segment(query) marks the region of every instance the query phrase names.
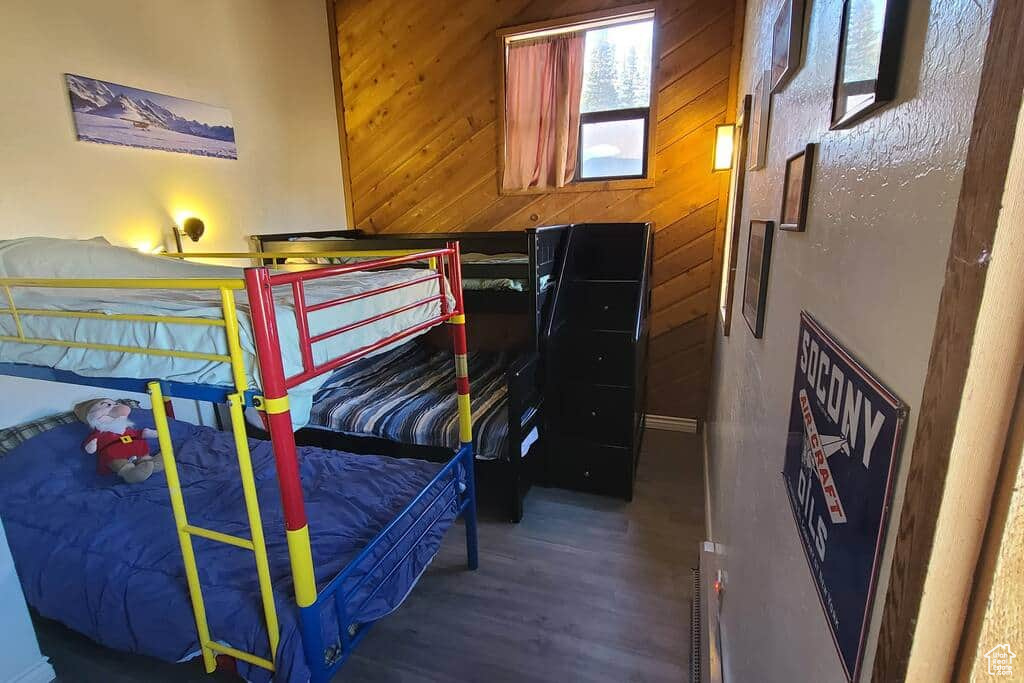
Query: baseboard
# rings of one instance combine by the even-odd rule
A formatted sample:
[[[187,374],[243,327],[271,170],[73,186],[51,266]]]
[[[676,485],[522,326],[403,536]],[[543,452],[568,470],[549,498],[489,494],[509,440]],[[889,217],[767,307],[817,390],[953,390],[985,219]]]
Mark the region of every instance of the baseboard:
[[[56,676],[55,671],[47,659],[44,657],[33,666],[11,679],[8,683],[49,683],[55,680]]]
[[[647,428],[660,430],[693,433],[697,433],[698,420],[695,418],[686,418],[648,414],[645,417],[645,425]]]

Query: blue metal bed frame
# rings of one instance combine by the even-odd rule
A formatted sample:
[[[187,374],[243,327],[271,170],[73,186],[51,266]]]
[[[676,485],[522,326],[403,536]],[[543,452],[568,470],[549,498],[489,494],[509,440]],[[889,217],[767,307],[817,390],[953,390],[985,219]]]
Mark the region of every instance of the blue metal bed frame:
[[[374,555],[390,533],[405,520],[411,519],[408,527],[399,538],[399,543],[415,528],[443,495],[453,489],[453,499],[458,501],[457,516],[464,519],[466,530],[467,564],[470,571],[478,568],[478,555],[475,482],[473,476],[474,459],[472,443],[463,443],[453,456],[417,496],[336,576],[318,591],[316,600],[312,605],[298,608],[305,657],[314,683],[325,683],[336,674],[377,620],[358,624],[350,622],[347,615],[353,613],[376,595],[376,589],[352,610],[349,602],[355,594],[400,546],[395,542],[348,591],[342,591],[342,586],[363,561]],[[224,404],[235,389],[226,386],[128,378],[90,377],[64,370],[18,363],[0,362],[0,375],[11,376],[147,394],[149,382],[156,381],[161,385],[163,396]],[[339,641],[325,648],[321,618],[332,598],[338,627]],[[380,585],[387,581],[439,522],[445,508],[441,507],[442,514],[436,515],[418,536],[416,541],[381,580]],[[425,498],[430,491],[460,466],[466,475],[462,483],[454,476],[414,520],[414,510]],[[251,390],[244,393],[245,406],[254,406],[257,392]]]

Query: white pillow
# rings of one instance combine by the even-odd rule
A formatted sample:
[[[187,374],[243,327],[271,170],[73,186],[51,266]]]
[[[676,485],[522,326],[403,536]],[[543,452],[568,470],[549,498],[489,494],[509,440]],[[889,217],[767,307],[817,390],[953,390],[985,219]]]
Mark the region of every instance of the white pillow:
[[[160,256],[146,255],[134,249],[112,246],[103,238],[80,240],[40,237],[27,237],[0,242],[0,277],[79,278],[242,278],[242,269],[238,268],[194,263]]]

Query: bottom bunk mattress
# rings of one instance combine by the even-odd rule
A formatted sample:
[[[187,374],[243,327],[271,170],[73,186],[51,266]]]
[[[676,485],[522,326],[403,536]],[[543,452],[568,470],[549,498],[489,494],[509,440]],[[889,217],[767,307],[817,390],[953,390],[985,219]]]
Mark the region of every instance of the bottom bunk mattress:
[[[415,340],[389,352],[360,360],[333,373],[314,397],[309,426],[355,436],[371,436],[402,443],[453,448],[459,446],[459,430],[453,357],[450,351],[437,349],[420,340]],[[470,352],[468,359],[475,456],[479,459],[488,460],[508,457],[508,411],[506,371],[517,355],[510,352]]]
[[[55,619],[108,647],[178,662],[199,653],[199,645],[164,474],[158,473],[142,484],[123,484],[115,477],[96,474],[95,460],[80,449],[89,428],[73,422],[39,434],[0,458],[0,512],[27,600],[42,616]],[[315,448],[300,448],[300,464],[318,588],[340,573],[422,490],[430,489],[410,515],[390,531],[378,551],[365,557],[341,590],[354,592],[349,601],[351,623],[368,623],[397,609],[434,556],[445,532],[457,517],[464,472],[458,467],[438,478],[442,465],[420,461],[358,455]],[[249,534],[232,434],[172,421],[171,430],[190,524],[246,538]],[[212,638],[267,659],[270,655],[252,552],[197,537],[193,540]],[[306,681],[310,677],[303,653],[272,450],[268,442],[250,441],[281,635],[274,681]],[[333,602],[329,601],[323,623],[326,644],[337,642]],[[270,680],[271,672],[239,662],[239,672],[253,682]],[[152,426],[151,413],[136,410],[132,415],[138,427]],[[354,584],[369,572],[372,576],[357,589]]]

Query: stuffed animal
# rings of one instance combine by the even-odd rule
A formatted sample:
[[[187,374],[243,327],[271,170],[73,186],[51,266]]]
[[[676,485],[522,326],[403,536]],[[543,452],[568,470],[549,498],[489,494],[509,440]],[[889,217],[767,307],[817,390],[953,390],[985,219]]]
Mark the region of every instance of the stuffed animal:
[[[128,418],[131,411],[130,402],[104,398],[80,402],[74,410],[76,416],[93,430],[83,443],[84,450],[90,455],[95,454],[97,459],[97,473],[102,474],[115,474],[128,483],[137,483],[147,480],[154,472],[163,471],[162,461],[151,455],[146,439],[156,438],[157,432],[152,429],[135,430]]]

